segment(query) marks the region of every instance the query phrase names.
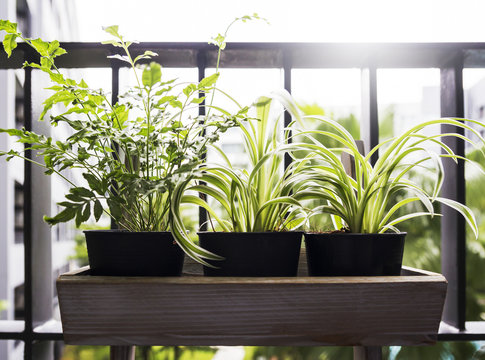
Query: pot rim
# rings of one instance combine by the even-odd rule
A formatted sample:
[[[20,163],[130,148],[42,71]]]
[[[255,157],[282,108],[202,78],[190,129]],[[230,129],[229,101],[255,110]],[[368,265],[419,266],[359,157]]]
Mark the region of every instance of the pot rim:
[[[222,231],[198,231],[197,234],[302,234],[302,235],[306,232],[302,231],[268,231],[248,232],[238,232],[230,231],[226,232]]]
[[[96,229],[98,230],[92,229],[94,230],[83,230],[83,233],[113,233],[134,234],[171,234],[171,232],[169,231],[130,231],[122,229]]]
[[[360,236],[385,236],[383,237],[392,236],[403,236],[407,235],[407,232],[389,233],[358,233],[336,232],[304,232],[305,235],[312,235],[333,236],[351,236],[355,237]]]

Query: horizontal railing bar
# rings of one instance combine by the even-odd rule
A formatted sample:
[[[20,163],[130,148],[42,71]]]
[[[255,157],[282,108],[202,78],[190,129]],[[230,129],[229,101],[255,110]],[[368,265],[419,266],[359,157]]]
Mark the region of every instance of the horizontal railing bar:
[[[464,67],[485,67],[485,43],[273,43],[242,43],[228,43],[221,60],[221,67],[238,68],[283,68],[283,52],[291,60],[292,68],[365,68],[371,64],[379,68],[391,68],[442,67],[458,52],[464,52]],[[214,67],[217,59],[217,48],[207,43],[197,42],[147,42],[132,45],[130,49],[136,54],[148,49],[159,53],[158,62],[167,67],[198,67],[197,53],[202,50],[207,56],[206,67]],[[67,42],[61,44],[69,53],[56,59],[59,67],[70,68],[111,67],[111,60],[106,58],[107,55],[120,52],[120,48],[93,42]],[[9,60],[2,51],[0,55],[0,69],[22,68],[23,57],[15,51]],[[33,51],[26,43],[19,43],[19,49],[25,51]],[[128,65],[120,61],[120,66]]]
[[[466,322],[466,330],[461,331],[458,329],[441,321],[438,337],[438,341],[481,341],[485,340],[485,321],[475,321],[471,322]],[[31,337],[35,340],[51,341],[58,340],[63,340],[62,328],[60,322],[56,320],[50,320],[43,324],[36,327]],[[25,337],[23,330],[24,321],[0,321],[0,340],[23,340]]]
[[[438,336],[438,341],[481,341],[485,340],[485,321],[475,321],[471,322],[466,322],[465,325],[466,330],[461,330],[443,322],[441,324]]]
[[[0,339],[4,340],[9,339],[19,340],[24,338],[25,325],[24,321],[16,320],[0,320]]]

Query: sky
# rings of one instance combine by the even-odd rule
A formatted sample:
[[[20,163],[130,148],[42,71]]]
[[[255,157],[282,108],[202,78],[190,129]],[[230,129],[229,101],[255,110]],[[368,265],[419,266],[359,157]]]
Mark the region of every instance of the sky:
[[[81,29],[79,41],[98,41],[102,35],[101,26],[117,24],[121,26],[121,31],[129,37],[142,41],[207,41],[212,36],[225,30],[226,25],[236,17],[256,12],[269,20],[270,26],[263,23],[240,24],[232,29],[229,41],[267,41],[354,42],[426,42],[485,41],[485,30],[483,18],[485,13],[485,0],[410,0],[406,1],[386,0],[246,0],[181,0],[177,1],[155,0],[75,0],[79,12]]]
[[[224,30],[233,19],[248,14],[257,13],[268,20],[269,24],[262,21],[239,23],[232,27],[228,37],[229,42],[246,41],[307,42],[485,42],[485,0],[438,1],[430,0],[410,0],[406,1],[386,0],[243,0],[181,0],[177,1],[155,0],[74,0],[78,11],[79,41],[98,41],[109,38],[100,28],[117,24],[125,38],[143,41],[194,41],[207,42],[211,37]],[[293,77],[294,95],[308,103],[316,102],[325,106],[349,106],[360,107],[360,73],[358,69],[332,70],[316,71],[294,70]],[[386,69],[378,71],[379,103],[420,103],[423,88],[439,86],[439,69]],[[282,87],[272,74],[266,72],[257,76],[246,76],[246,78],[258,79],[258,88]],[[467,70],[464,77],[465,88],[469,88],[485,76],[484,71]],[[244,98],[252,84],[248,85],[238,96]],[[232,78],[230,74],[224,74],[228,84]],[[239,89],[228,89],[233,93]]]

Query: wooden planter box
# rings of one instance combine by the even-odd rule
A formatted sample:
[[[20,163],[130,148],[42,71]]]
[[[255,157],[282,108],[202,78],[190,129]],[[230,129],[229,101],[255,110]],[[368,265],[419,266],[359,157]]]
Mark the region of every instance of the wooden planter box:
[[[333,277],[259,278],[211,278],[193,275],[176,278],[98,277],[90,276],[88,267],[59,276],[57,285],[65,342],[69,344],[112,345],[283,345],[287,346],[346,345],[378,346],[383,345],[412,345],[431,344],[436,341],[447,285],[445,278],[439,274],[407,268],[403,270],[402,276],[384,277]]]

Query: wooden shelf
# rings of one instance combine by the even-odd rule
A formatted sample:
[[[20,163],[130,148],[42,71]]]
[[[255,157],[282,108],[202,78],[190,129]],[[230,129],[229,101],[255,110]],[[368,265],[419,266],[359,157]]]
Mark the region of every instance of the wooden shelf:
[[[69,344],[114,345],[281,345],[289,346],[338,345],[376,346],[387,345],[414,345],[431,344],[436,341],[446,292],[446,279],[439,274],[404,267],[402,276],[382,277],[311,277],[301,276],[293,278],[212,278],[193,275],[175,278],[135,277],[108,277],[90,276],[88,267],[59,276],[57,285],[65,342]]]

